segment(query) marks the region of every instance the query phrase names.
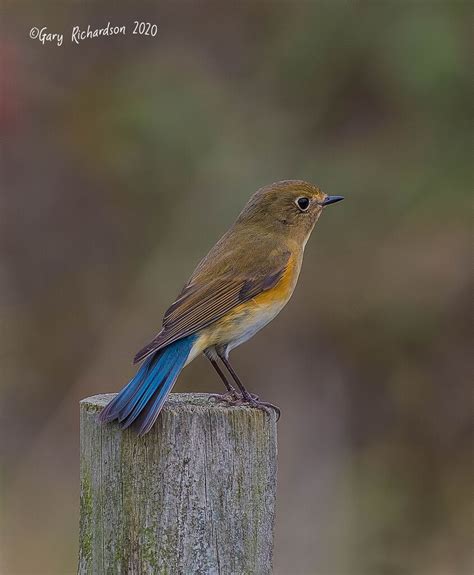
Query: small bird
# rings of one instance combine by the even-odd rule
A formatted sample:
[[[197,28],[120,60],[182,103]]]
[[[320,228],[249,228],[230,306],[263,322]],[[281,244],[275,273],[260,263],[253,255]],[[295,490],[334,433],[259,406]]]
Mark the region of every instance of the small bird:
[[[328,196],[313,184],[299,180],[285,180],[260,188],[249,200],[235,222],[198,265],[176,300],[165,313],[161,330],[152,341],[135,355],[134,364],[145,360],[135,376],[111,401],[100,413],[101,422],[118,420],[124,429],[133,424],[139,435],[146,434],[154,424],[181,370],[202,352],[208,358],[226,387],[227,393],[214,398],[234,404],[245,404],[268,411],[273,408],[279,417],[279,408],[248,392],[229,362],[229,352],[250,338],[272,320],[288,302],[295,288],[301,267],[305,245],[324,208],[345,198],[338,196]],[[222,362],[237,387],[231,384],[217,360]]]

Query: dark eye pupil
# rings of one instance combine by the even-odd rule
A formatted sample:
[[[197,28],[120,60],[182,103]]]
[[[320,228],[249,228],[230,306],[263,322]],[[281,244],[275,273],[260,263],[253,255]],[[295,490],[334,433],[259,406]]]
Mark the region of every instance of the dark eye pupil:
[[[305,210],[308,208],[309,204],[310,203],[308,198],[304,197],[297,199],[298,206],[303,210]]]

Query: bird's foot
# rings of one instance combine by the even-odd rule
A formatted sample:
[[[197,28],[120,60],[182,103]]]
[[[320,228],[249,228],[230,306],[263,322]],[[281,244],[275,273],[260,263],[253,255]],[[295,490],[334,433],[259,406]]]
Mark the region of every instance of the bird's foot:
[[[236,391],[229,391],[223,394],[210,394],[209,399],[218,402],[224,402],[232,406],[247,405],[261,410],[271,415],[272,410],[277,414],[277,422],[282,414],[279,407],[271,403],[263,401],[260,401],[259,396],[251,393],[241,394]]]
[[[277,417],[277,421],[279,420],[281,415],[281,411],[279,407],[271,403],[263,401],[260,401],[259,397],[252,394],[248,393],[243,395],[242,400],[242,404],[246,404],[252,407],[262,410],[271,415],[272,411],[271,410],[275,412]]]
[[[253,404],[259,402],[259,395],[249,393],[246,400],[243,395],[235,390],[233,391],[229,391],[223,394],[209,394],[209,399],[219,402],[224,402],[233,405]],[[267,404],[276,410],[279,409],[271,404]]]
[[[223,402],[227,403],[231,405],[237,405],[241,402],[242,398],[240,394],[235,391],[229,391],[223,394],[209,394],[209,399],[218,402]]]

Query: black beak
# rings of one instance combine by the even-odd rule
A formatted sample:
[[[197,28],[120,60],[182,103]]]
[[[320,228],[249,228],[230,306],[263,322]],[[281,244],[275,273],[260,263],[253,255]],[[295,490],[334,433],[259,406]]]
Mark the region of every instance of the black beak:
[[[326,206],[340,201],[344,199],[344,197],[340,196],[327,196],[321,203],[322,206]]]

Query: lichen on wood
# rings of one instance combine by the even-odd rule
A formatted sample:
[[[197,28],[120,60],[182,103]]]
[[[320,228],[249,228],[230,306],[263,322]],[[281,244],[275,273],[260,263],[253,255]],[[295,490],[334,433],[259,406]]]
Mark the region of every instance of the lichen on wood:
[[[100,425],[96,416],[114,395],[99,395],[81,401],[81,508],[79,574],[215,575],[265,575],[271,573],[277,461],[276,416],[253,408],[216,403],[206,394],[171,394],[152,430],[143,437],[138,437],[133,430],[122,431],[117,424]]]

